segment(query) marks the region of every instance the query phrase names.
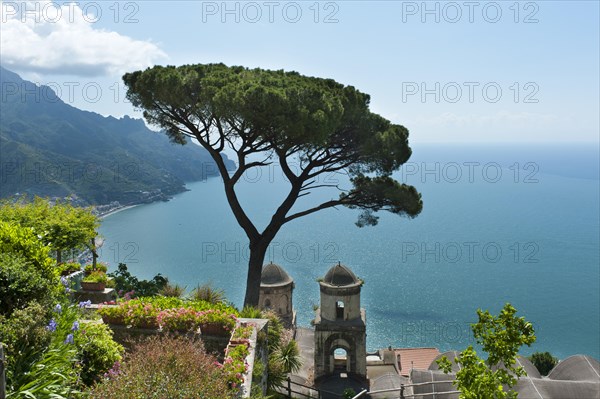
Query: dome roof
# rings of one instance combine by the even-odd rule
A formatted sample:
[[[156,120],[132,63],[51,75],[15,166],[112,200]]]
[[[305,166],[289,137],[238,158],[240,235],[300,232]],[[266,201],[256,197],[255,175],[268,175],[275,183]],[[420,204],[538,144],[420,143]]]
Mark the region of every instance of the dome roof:
[[[548,375],[548,379],[557,380],[582,381],[593,381],[597,382],[600,375],[600,363],[592,357],[583,355],[574,355],[562,361],[557,365],[553,369]]]
[[[345,266],[339,263],[328,270],[324,278],[323,277],[323,282],[334,286],[346,286],[351,285],[360,284],[361,282],[350,269]]]
[[[293,282],[292,278],[288,274],[282,267],[271,262],[263,267],[261,275],[261,285],[270,285],[268,286],[277,285],[285,285]]]

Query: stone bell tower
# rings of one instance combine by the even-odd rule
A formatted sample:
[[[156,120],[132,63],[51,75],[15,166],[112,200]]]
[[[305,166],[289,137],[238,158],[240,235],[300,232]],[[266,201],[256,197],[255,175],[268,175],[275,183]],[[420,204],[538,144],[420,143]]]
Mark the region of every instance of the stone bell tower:
[[[315,379],[340,371],[366,379],[366,317],[365,310],[360,308],[360,293],[363,282],[355,276],[353,272],[344,265],[339,264],[332,267],[320,282],[320,306],[317,310],[315,321],[315,350],[314,354],[315,372]],[[335,351],[340,349],[346,351],[346,357],[336,356]]]
[[[269,309],[275,311],[280,317],[282,321],[287,328],[292,328],[295,324],[295,312],[293,308],[293,301],[292,301],[294,285],[294,281],[282,267],[271,262],[263,267],[261,278],[261,282],[259,294],[259,309]]]

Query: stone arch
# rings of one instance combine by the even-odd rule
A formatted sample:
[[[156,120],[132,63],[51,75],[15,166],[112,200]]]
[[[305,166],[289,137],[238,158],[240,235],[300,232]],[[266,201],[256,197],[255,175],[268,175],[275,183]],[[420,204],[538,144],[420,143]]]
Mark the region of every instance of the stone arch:
[[[356,360],[357,362],[356,345],[355,340],[353,336],[345,333],[334,333],[328,337],[324,344],[324,369],[329,373],[333,373],[335,366],[334,353],[336,349],[342,349],[346,351],[347,358],[346,361],[346,371],[350,373],[356,373]]]
[[[264,308],[270,308],[271,306],[271,302],[270,298],[265,298],[264,303]]]

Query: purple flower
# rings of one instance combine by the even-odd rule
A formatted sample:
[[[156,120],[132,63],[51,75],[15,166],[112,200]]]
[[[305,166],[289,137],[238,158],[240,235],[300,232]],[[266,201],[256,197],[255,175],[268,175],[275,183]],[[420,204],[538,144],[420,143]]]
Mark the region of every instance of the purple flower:
[[[54,312],[58,313],[60,314],[62,310],[62,306],[60,304],[56,304],[54,308]]]
[[[68,334],[64,342],[66,344],[72,344],[74,343],[74,339],[73,334]]]
[[[55,320],[53,319],[51,319],[49,323],[46,327],[46,330],[53,332],[56,330],[57,326],[57,324]]]
[[[72,326],[71,331],[77,331],[79,328],[79,323],[78,321],[74,321]]]
[[[91,304],[91,300],[86,300],[88,301],[79,302],[79,308],[83,308],[87,306],[90,306]]]
[[[65,278],[67,277],[62,276],[60,279],[61,283],[64,287],[68,287],[69,283],[69,281]]]

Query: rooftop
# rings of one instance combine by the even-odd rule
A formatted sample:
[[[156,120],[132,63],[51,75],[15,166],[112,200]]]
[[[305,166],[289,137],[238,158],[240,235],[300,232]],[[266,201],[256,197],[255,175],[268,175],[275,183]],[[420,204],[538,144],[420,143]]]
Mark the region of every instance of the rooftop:
[[[288,274],[282,267],[278,265],[271,262],[263,267],[261,275],[261,286],[280,286],[289,284],[293,282],[292,278]]]
[[[431,364],[440,354],[439,350],[436,348],[401,348],[399,349],[394,349],[395,353],[399,360],[400,374],[404,376],[409,376],[411,368],[427,370]]]
[[[334,286],[348,286],[362,283],[356,276],[349,268],[339,263],[331,268],[330,268],[323,279],[324,283]]]

